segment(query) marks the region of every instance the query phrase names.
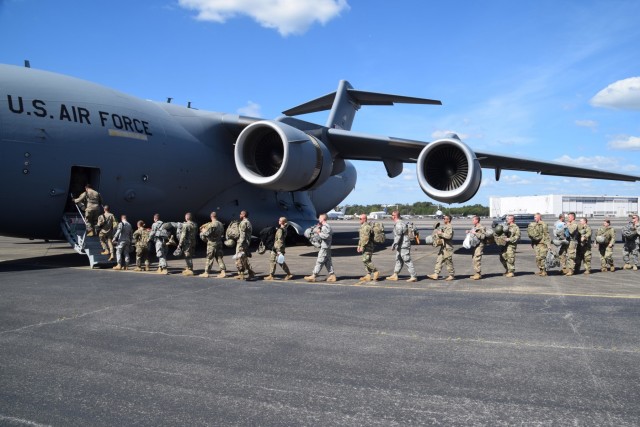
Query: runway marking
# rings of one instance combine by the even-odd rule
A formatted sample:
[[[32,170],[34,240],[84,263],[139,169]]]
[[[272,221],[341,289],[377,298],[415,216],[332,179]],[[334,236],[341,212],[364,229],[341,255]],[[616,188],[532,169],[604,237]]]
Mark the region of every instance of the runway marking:
[[[13,423],[17,423],[28,426],[37,427],[51,427],[50,425],[37,423],[35,422],[19,418],[7,416],[0,414],[0,421],[5,421]]]

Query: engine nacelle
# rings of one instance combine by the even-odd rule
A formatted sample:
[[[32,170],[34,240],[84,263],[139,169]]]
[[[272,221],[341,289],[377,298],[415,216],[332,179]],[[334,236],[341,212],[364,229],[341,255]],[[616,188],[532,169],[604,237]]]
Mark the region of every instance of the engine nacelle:
[[[475,195],[481,183],[482,174],[480,165],[473,151],[456,136],[452,136],[429,143],[421,152],[417,161],[417,175],[420,187],[432,199],[445,203],[458,203],[467,201]]]
[[[276,191],[296,191],[313,189],[325,182],[331,174],[333,161],[330,151],[320,140],[284,123],[269,121],[259,121],[249,125],[240,133],[235,146],[235,162],[238,173],[246,181],[259,187]]]

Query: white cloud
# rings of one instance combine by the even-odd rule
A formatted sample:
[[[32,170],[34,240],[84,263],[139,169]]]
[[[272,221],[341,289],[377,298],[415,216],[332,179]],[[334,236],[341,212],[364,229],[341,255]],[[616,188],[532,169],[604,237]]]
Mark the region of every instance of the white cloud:
[[[591,105],[598,107],[605,107],[619,109],[640,110],[640,77],[633,77],[616,81],[600,91],[590,100]]]
[[[294,34],[304,34],[313,23],[318,22],[324,25],[349,7],[346,0],[178,0],[181,7],[197,11],[197,20],[223,23],[237,15],[246,15],[252,18],[264,27],[275,29],[283,36]]]
[[[252,101],[248,101],[247,105],[243,107],[242,107],[237,110],[238,114],[251,117],[255,117],[257,118],[261,117],[261,106],[258,104]]]
[[[589,128],[595,131],[598,125],[599,124],[595,121],[591,120],[577,120],[576,119],[575,124],[580,127],[584,127]]]
[[[634,150],[632,151],[640,150],[640,137],[622,135],[616,137],[613,140],[609,141],[608,146],[613,149],[624,150]]]
[[[561,163],[562,163],[580,167],[586,167],[595,169],[619,172],[632,171],[637,170],[637,166],[633,165],[622,165],[619,158],[602,156],[594,156],[590,157],[584,156],[573,158],[568,155],[564,155],[554,160]]]
[[[449,138],[451,134],[455,134],[463,141],[469,138],[469,135],[451,130],[435,130],[430,136],[434,139]]]

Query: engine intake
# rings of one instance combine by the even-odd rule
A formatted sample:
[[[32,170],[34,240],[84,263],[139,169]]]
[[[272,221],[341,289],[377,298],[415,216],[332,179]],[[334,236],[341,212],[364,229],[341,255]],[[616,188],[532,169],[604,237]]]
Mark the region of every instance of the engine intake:
[[[318,139],[305,133],[298,129],[286,124],[272,121],[259,121],[251,124],[244,129],[237,138],[235,149],[235,162],[238,173],[246,181],[259,187],[276,191],[296,191],[313,189],[325,182],[331,174],[333,161],[329,149]]]
[[[482,174],[480,165],[473,151],[455,135],[429,143],[421,152],[417,161],[417,175],[420,187],[432,199],[445,203],[457,203],[464,202],[472,198],[478,190],[481,183]]]

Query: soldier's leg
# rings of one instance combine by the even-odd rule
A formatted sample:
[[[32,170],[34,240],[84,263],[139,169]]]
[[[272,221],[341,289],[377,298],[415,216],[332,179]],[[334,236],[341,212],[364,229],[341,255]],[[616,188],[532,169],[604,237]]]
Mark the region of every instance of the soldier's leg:
[[[93,235],[94,234],[99,214],[98,210],[86,210],[85,213],[86,224],[87,234]]]
[[[632,265],[636,267],[639,266],[639,258],[640,252],[638,246],[636,245],[633,250],[632,253]]]
[[[444,260],[444,256],[443,247],[440,247],[439,250],[436,260],[434,271],[435,274],[439,274],[442,269],[442,265]]]
[[[559,257],[561,270],[566,270],[567,258],[567,254],[566,256],[567,250],[567,246],[565,245],[560,245],[558,249],[558,253]]]
[[[401,270],[404,264],[404,262],[402,258],[400,250],[395,250],[395,254],[394,275],[397,275]]]
[[[217,261],[220,271],[226,271],[226,266],[223,259],[223,253],[222,249],[216,249],[215,254],[214,256]]]
[[[445,257],[444,258],[445,265],[448,271],[450,276],[451,276],[455,275],[455,271],[453,261],[453,249],[446,249],[444,253]]]
[[[613,254],[613,248],[607,246],[605,249],[604,254],[604,266],[610,268],[610,269],[614,267]]]
[[[608,266],[607,258],[606,255],[606,251],[608,247],[604,245],[598,245],[598,252],[600,256],[601,266],[601,270],[604,271]]]
[[[124,255],[125,269],[130,263],[130,259],[131,247],[130,243],[125,243],[123,249]]]
[[[276,268],[277,253],[274,251],[270,251],[269,268],[269,276],[273,276],[275,274]]]
[[[474,249],[474,252],[472,258],[472,265],[475,273],[480,274],[481,274],[481,262],[484,248],[479,245]]]
[[[567,250],[567,260],[566,267],[567,273],[573,274],[575,267],[576,253],[577,247],[574,241],[570,242],[569,246]]]
[[[591,268],[592,252],[590,245],[586,247],[583,253],[583,257],[585,269],[585,273],[590,272]]]
[[[515,254],[516,250],[515,246],[511,245],[509,245],[507,250],[506,253],[506,263],[508,272],[513,273],[515,272]]]
[[[326,258],[327,254],[327,250],[324,248],[320,248],[318,254],[315,266],[314,265],[313,274],[315,276],[317,276],[320,272],[325,263]]]
[[[362,261],[365,268],[365,273],[370,274],[376,271],[375,267],[372,262],[372,253],[370,252],[363,252],[362,257]]]
[[[413,278],[417,277],[417,274],[412,261],[411,256],[410,250],[411,249],[407,248],[401,250],[401,254],[403,263],[407,266],[409,274],[410,274],[411,278]]]
[[[142,269],[143,251],[143,249],[141,248],[136,247],[136,269]]]
[[[505,270],[505,272],[508,272],[507,257],[507,252],[508,246],[502,246],[501,249],[500,257],[500,261],[503,266],[503,267]]]
[[[332,262],[331,249],[329,249],[331,248],[327,249],[327,254],[324,265],[330,275],[331,275],[335,274]]]

